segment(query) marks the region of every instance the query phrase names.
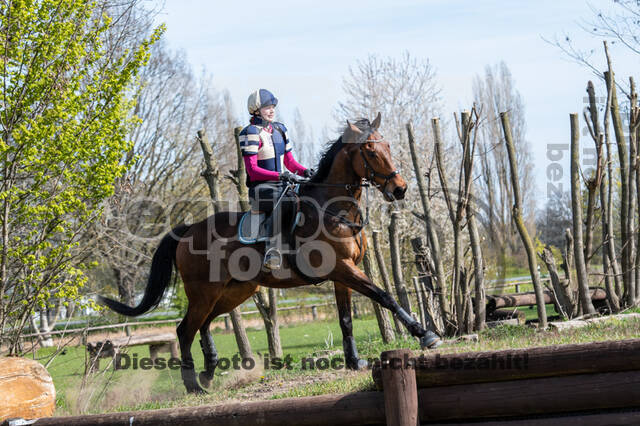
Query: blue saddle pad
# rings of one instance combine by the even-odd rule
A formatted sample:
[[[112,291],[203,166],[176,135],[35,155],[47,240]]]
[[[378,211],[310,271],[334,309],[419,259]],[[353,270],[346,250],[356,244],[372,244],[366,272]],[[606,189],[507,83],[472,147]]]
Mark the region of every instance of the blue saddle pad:
[[[266,215],[265,213],[253,213],[249,211],[243,214],[238,225],[238,233],[239,241],[244,244],[252,244],[267,240],[268,238],[265,231],[264,222]]]

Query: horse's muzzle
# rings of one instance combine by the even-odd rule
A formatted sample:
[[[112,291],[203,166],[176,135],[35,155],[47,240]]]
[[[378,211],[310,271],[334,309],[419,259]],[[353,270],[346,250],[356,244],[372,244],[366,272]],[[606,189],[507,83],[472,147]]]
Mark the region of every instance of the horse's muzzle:
[[[392,195],[395,200],[400,200],[404,199],[407,188],[406,186],[402,187],[399,186],[395,188]]]

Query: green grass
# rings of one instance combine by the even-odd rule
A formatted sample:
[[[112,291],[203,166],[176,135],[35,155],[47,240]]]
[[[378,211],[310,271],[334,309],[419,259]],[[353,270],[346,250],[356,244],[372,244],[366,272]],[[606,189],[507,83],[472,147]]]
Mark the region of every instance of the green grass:
[[[284,354],[291,357],[290,368],[279,369],[225,370],[218,368],[209,394],[204,396],[185,395],[179,370],[117,370],[107,368],[108,360],[102,359],[103,372],[90,376],[83,386],[85,351],[83,346],[66,348],[66,352],[57,356],[48,368],[57,390],[57,415],[152,409],[221,403],[226,401],[294,397],[373,390],[370,371],[353,372],[342,369],[303,369],[301,360],[306,357],[327,357],[331,359],[341,356],[342,337],[337,320],[326,320],[280,328]],[[477,351],[632,338],[640,338],[640,319],[623,321],[614,320],[560,333],[555,331],[538,331],[534,328],[505,326],[482,331],[478,342],[450,343],[437,350],[443,353]],[[375,318],[354,319],[354,332],[361,358],[377,358],[382,351],[403,347],[419,351],[417,340],[412,339],[385,344],[381,341]],[[220,357],[231,358],[237,351],[234,334],[213,334]],[[268,353],[266,335],[263,330],[247,330],[257,361]],[[203,357],[197,335],[192,350],[197,372],[203,369]],[[41,363],[46,363],[54,348],[42,348],[36,354]],[[137,353],[140,358],[149,356],[147,346],[130,347],[129,354]],[[528,317],[537,311],[525,309]]]

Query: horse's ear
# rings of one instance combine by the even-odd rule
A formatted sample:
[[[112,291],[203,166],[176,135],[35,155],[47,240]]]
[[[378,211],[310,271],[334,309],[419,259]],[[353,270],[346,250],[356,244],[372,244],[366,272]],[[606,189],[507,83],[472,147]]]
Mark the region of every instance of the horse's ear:
[[[371,127],[376,130],[379,128],[381,120],[381,114],[382,113],[378,112],[377,116],[371,124]]]
[[[362,134],[362,132],[358,127],[351,123],[347,119],[347,128],[354,132],[358,134]]]

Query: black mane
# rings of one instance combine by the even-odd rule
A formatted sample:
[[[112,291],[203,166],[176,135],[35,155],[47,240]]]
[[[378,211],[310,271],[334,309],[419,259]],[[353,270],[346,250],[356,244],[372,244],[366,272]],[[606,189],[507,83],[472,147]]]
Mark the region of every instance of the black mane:
[[[328,142],[325,147],[317,166],[315,174],[312,176],[311,181],[316,183],[325,181],[329,174],[335,157],[344,146],[341,135],[337,140]],[[375,130],[371,128],[370,120],[362,118],[353,123],[357,127],[363,132],[361,139],[363,141],[368,138],[370,134]],[[341,134],[346,130],[346,126],[342,130]]]

